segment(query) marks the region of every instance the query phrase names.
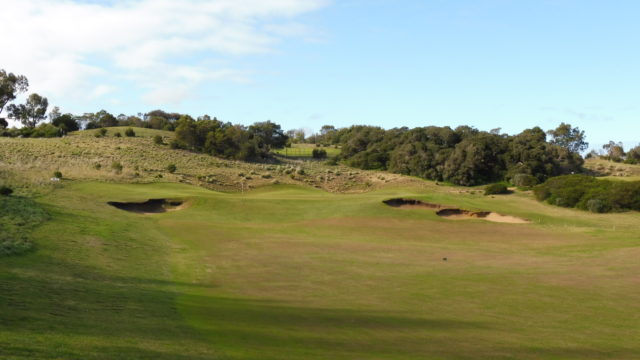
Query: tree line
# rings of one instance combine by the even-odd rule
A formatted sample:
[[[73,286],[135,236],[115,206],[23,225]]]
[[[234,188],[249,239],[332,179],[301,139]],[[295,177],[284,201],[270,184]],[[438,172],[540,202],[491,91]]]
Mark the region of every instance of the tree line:
[[[629,164],[640,164],[640,145],[639,145],[626,151],[625,152],[624,145],[620,142],[609,141],[608,143],[603,145],[600,152],[593,150],[588,154],[587,153],[587,158],[595,157],[599,157],[608,160],[621,163],[622,162]]]
[[[576,127],[563,123],[555,129],[546,132],[537,126],[515,135],[500,134],[500,129],[481,131],[469,126],[460,126],[456,128],[431,126],[410,129],[405,127],[386,130],[376,126],[354,126],[338,129],[330,125],[324,125],[319,133],[306,138],[303,130],[282,131],[280,125],[268,121],[246,126],[223,122],[206,114],[195,119],[188,115],[158,110],[132,115],[114,115],[104,110],[80,115],[62,114],[57,106],[47,114],[48,100],[37,94],[31,94],[23,105],[8,104],[28,89],[28,79],[0,70],[0,115],[6,106],[10,116],[24,124],[22,129],[7,129],[7,121],[0,118],[0,132],[6,136],[60,136],[79,129],[93,129],[116,126],[130,126],[175,131],[172,147],[207,153],[211,155],[242,160],[256,160],[268,157],[271,149],[291,146],[291,142],[310,142],[339,146],[342,153],[333,162],[341,161],[350,166],[365,169],[385,170],[397,173],[468,186],[506,180],[513,183],[522,181],[530,186],[555,176],[580,172],[584,161],[580,153],[588,147],[584,132]],[[623,159],[630,161],[640,161],[640,149],[636,148],[625,153],[621,145],[612,142],[604,146],[612,160]],[[48,118],[50,122],[39,124]]]
[[[538,127],[526,130],[516,135],[500,134],[500,128],[487,132],[468,126],[460,126],[456,128],[431,126],[410,129],[405,127],[387,130],[372,126],[355,126],[339,129],[329,126],[324,126],[319,134],[315,135],[314,142],[337,145],[341,147],[340,159],[350,166],[365,169],[386,170],[397,173],[468,186],[505,180],[511,181],[518,175],[527,175],[534,178],[536,182],[542,182],[550,177],[580,171],[584,161],[580,153],[588,147],[584,132],[579,129],[563,123],[558,128],[546,132]]]

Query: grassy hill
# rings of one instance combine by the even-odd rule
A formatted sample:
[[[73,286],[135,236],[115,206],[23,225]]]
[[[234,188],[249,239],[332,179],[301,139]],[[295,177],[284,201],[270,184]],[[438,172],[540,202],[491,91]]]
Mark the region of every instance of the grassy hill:
[[[18,189],[17,200],[30,189],[39,190],[34,206],[47,212],[49,219],[30,233],[35,249],[20,256],[0,257],[0,358],[8,359],[421,359],[633,359],[640,353],[640,291],[637,276],[640,271],[639,213],[596,214],[537,203],[528,193],[517,191],[512,195],[484,196],[477,191],[376,172],[361,172],[315,163],[249,164],[223,160],[152,144],[153,131],[141,131],[136,138],[95,137],[87,131],[60,139],[0,139],[3,182],[29,181],[29,186]],[[393,208],[382,202],[396,197],[475,210],[492,211],[531,220],[528,224],[494,223],[475,218],[457,220],[441,217],[428,208]],[[132,213],[110,206],[108,202],[142,202],[151,199],[173,199],[185,202],[180,210],[151,214]],[[198,180],[200,174],[212,174],[226,184],[242,177],[254,189],[240,193],[238,187]],[[50,186],[50,171],[61,170],[67,179]],[[304,167],[303,176],[268,169]],[[125,166],[120,175],[109,168],[113,160]],[[173,175],[164,170],[167,162],[175,163],[178,169]],[[372,185],[346,186],[347,181],[372,181]],[[324,185],[315,176],[328,174],[335,178]]]
[[[591,158],[586,160],[584,166],[599,176],[607,177],[612,179],[627,180],[640,180],[640,165],[619,163],[599,158]]]
[[[320,162],[297,161],[284,158],[270,163],[249,163],[222,159],[203,154],[168,148],[174,133],[150,129],[134,128],[137,137],[124,137],[124,127],[109,128],[105,137],[94,137],[98,130],[79,131],[62,138],[25,138],[0,138],[0,180],[19,187],[31,186],[37,188],[51,184],[50,179],[54,171],[60,171],[66,180],[83,181],[92,180],[137,183],[174,182],[192,184],[220,191],[241,191],[274,183],[295,184],[316,187],[335,192],[350,192],[367,191],[391,184],[421,183],[421,181],[393,174],[358,170],[340,166],[327,166]],[[152,138],[157,135],[163,136],[164,145],[155,145]],[[170,173],[166,168],[171,164],[176,165],[176,172]],[[115,137],[114,133],[121,133],[123,137]]]

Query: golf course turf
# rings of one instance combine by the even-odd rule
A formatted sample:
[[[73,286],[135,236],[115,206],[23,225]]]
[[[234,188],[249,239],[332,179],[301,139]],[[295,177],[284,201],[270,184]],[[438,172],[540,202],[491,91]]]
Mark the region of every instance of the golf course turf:
[[[51,219],[33,231],[35,249],[27,254],[0,258],[0,359],[504,359],[631,359],[640,357],[640,241],[638,213],[596,214],[544,205],[525,193],[491,197],[455,192],[455,188],[432,186],[433,191],[408,187],[389,188],[360,194],[332,194],[308,187],[273,185],[240,194],[222,193],[184,184],[125,184],[82,182],[68,184],[37,199]],[[515,216],[532,221],[527,224],[492,223],[478,219],[451,221],[423,209],[396,209],[382,202],[396,197]],[[179,199],[190,205],[178,211],[143,213],[123,211],[107,203],[144,203],[151,199]]]

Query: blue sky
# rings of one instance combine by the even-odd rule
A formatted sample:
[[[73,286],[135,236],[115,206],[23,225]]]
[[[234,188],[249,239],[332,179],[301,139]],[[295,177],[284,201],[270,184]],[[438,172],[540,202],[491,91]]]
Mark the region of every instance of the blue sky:
[[[209,114],[222,120],[246,124],[269,119],[282,125],[284,129],[301,128],[316,130],[326,123],[341,127],[358,123],[385,127],[443,125],[471,125],[487,131],[496,127],[513,134],[536,125],[548,130],[565,121],[586,131],[589,142],[597,146],[612,139],[636,146],[639,140],[640,50],[638,44],[640,3],[634,1],[520,0],[431,1],[391,0],[348,1],[303,0],[141,0],[131,1],[7,0],[14,20],[0,14],[0,20],[16,30],[11,46],[22,51],[0,53],[0,67],[29,76],[33,91],[39,91],[66,112],[94,112],[103,108],[115,114],[134,114],[158,108],[197,115]]]

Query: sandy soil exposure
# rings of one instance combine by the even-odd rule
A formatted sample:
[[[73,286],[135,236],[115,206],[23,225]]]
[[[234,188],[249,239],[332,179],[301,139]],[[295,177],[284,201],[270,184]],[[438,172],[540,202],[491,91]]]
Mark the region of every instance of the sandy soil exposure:
[[[186,205],[185,201],[179,200],[155,199],[151,199],[145,202],[108,202],[108,204],[119,209],[131,212],[143,214],[152,214],[163,213],[169,211],[174,211],[184,209]]]
[[[482,219],[488,221],[502,223],[523,224],[530,223],[529,220],[520,218],[513,216],[500,214],[487,211],[471,211],[438,204],[423,202],[419,200],[398,198],[383,201],[386,205],[403,209],[414,209],[416,208],[436,210],[436,214],[441,217],[452,220]]]

